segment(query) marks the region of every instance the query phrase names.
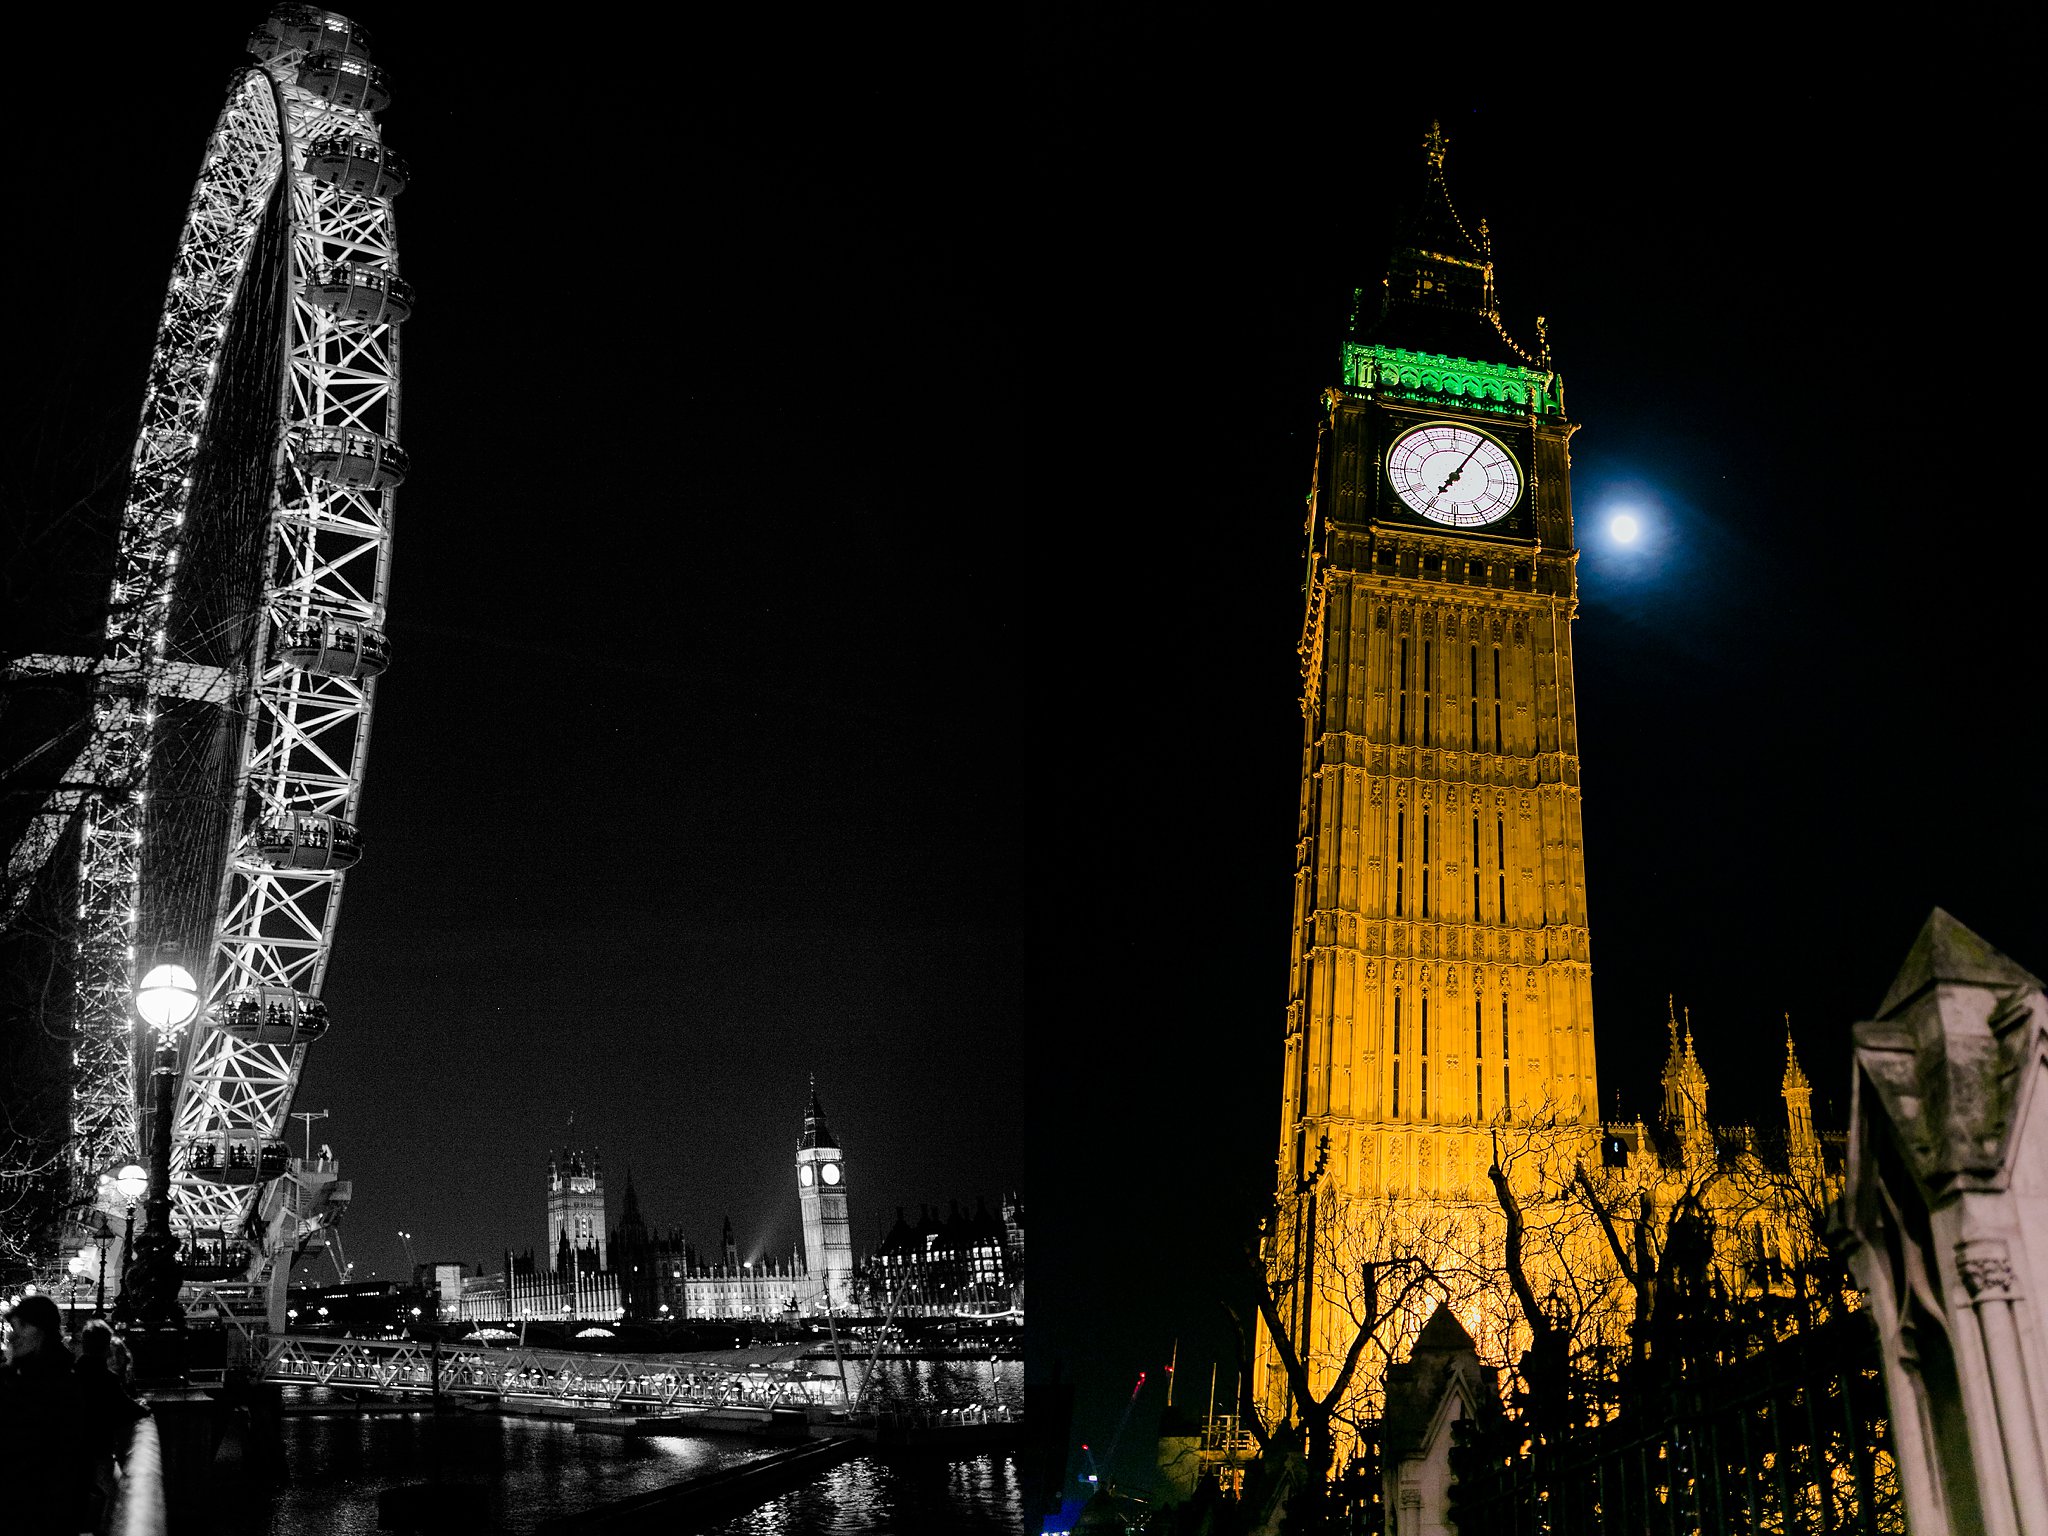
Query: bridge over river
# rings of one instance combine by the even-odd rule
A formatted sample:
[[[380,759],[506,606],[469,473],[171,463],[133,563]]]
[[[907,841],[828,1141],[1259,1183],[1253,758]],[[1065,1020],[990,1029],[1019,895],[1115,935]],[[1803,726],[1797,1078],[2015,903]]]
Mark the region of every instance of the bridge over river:
[[[612,1411],[735,1408],[765,1409],[840,1406],[848,1400],[847,1386],[829,1361],[823,1371],[812,1368],[800,1347],[768,1346],[708,1355],[596,1355],[564,1351],[406,1340],[363,1340],[283,1334],[255,1337],[249,1343],[262,1354],[262,1377],[273,1382],[371,1390],[392,1395],[432,1394],[573,1404]]]

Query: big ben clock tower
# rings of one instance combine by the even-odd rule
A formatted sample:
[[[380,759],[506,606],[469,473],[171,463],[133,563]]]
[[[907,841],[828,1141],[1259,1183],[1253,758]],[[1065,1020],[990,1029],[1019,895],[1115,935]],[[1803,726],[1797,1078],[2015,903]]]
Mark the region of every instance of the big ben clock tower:
[[[1541,319],[1533,349],[1511,338],[1498,313],[1489,231],[1460,218],[1444,182],[1444,137],[1433,127],[1426,142],[1422,198],[1396,244],[1379,297],[1362,291],[1319,437],[1310,506],[1301,661],[1304,729],[1280,1147],[1283,1266],[1293,1266],[1287,1216],[1310,1181],[1335,1196],[1483,1203],[1491,1137],[1503,1121],[1591,1122],[1597,1106],[1571,641],[1576,592],[1567,417]],[[1310,1305],[1300,1337],[1320,1356],[1335,1328]]]
[[[807,1275],[807,1300],[830,1310],[842,1310],[852,1306],[852,1250],[843,1152],[823,1118],[822,1108],[813,1084],[795,1159]]]

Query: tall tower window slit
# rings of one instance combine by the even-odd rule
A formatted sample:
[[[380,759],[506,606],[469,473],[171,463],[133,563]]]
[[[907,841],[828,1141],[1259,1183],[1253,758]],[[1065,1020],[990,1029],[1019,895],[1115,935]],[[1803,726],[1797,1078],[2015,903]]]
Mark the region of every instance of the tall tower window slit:
[[[1496,753],[1504,752],[1501,696],[1502,692],[1501,650],[1496,644],[1493,648],[1494,716],[1494,749]]]
[[[1475,995],[1475,1063],[1476,1119],[1484,1120],[1485,1115],[1484,1072],[1483,1062],[1484,1050],[1483,1000]]]
[[[1407,744],[1407,721],[1408,641],[1404,639],[1399,642],[1399,655],[1397,685],[1398,700],[1397,719],[1397,740],[1399,744]]]
[[[1420,1000],[1420,1041],[1419,1045],[1420,1075],[1419,1115],[1426,1119],[1428,1115],[1429,1016],[1427,994]]]
[[[1510,1046],[1509,1035],[1510,1029],[1507,1011],[1507,998],[1503,993],[1502,1012],[1502,1101],[1504,1113],[1508,1111],[1511,1101],[1509,1050]]]
[[[1399,1118],[1400,1110],[1401,1053],[1400,1014],[1400,996],[1397,992],[1392,999],[1392,1049],[1391,1053],[1392,1069],[1391,1118]]]
[[[1429,890],[1430,884],[1430,818],[1426,811],[1422,818],[1419,916],[1425,918],[1430,916]]]
[[[1505,923],[1508,919],[1505,872],[1505,827],[1504,816],[1498,816],[1497,821],[1498,899],[1498,920]]]
[[[1433,682],[1433,642],[1425,641],[1423,646],[1422,703],[1422,745],[1431,745],[1431,709]]]
[[[1476,814],[1472,821],[1472,919],[1476,922],[1481,919],[1481,894],[1480,857],[1482,848],[1480,822]]]
[[[1397,918],[1403,915],[1403,891],[1405,867],[1405,812],[1397,811],[1394,905],[1394,914]],[[1398,1022],[1398,1003],[1396,1017]]]
[[[1470,746],[1476,752],[1480,747],[1479,716],[1479,694],[1480,690],[1478,648],[1475,642],[1470,648],[1469,692],[1470,724]]]

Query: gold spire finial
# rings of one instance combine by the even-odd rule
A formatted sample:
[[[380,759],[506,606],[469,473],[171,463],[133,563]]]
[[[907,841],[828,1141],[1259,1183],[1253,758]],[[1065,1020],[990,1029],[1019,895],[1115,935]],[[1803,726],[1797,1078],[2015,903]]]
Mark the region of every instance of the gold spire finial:
[[[1424,142],[1425,153],[1431,168],[1436,171],[1441,171],[1444,162],[1447,142],[1438,121],[1433,120]]]
[[[1787,1059],[1781,1087],[1788,1094],[1795,1092],[1810,1092],[1810,1085],[1798,1062],[1790,1022],[1789,1011],[1785,1014]]]

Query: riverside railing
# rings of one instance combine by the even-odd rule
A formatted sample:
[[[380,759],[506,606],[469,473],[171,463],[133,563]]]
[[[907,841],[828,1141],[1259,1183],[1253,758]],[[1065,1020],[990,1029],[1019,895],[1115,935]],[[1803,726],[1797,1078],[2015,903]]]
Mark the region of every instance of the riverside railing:
[[[161,1445],[155,1423],[145,1416],[134,1427],[109,1529],[121,1536],[165,1536],[167,1524]]]

